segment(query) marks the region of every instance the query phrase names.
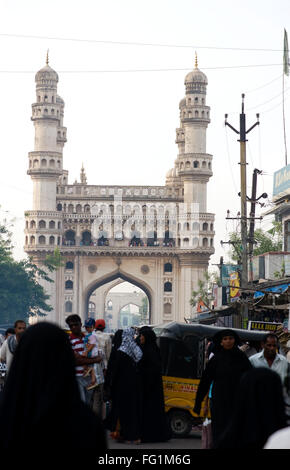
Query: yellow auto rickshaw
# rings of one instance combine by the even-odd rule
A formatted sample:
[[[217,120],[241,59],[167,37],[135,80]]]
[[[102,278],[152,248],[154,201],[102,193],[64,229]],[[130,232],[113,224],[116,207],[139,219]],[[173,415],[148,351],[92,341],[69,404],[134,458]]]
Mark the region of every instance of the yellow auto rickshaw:
[[[204,418],[209,415],[208,399],[204,400],[201,412],[201,417],[197,417],[193,412],[196,394],[201,377],[206,364],[206,345],[207,341],[224,328],[195,323],[191,324],[172,322],[160,326],[155,326],[153,329],[157,336],[157,342],[161,352],[163,372],[163,386],[164,392],[165,408],[173,434],[180,437],[188,435],[194,425],[201,424]],[[259,342],[262,340],[265,333],[258,331],[244,330],[232,328],[239,336],[242,342],[252,341]]]

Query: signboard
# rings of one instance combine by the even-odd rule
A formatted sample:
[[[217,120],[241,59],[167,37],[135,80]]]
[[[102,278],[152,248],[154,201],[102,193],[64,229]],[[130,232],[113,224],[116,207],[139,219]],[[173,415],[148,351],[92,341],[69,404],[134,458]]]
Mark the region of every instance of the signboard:
[[[230,282],[230,274],[234,272],[238,272],[241,268],[241,266],[240,265],[222,264],[221,267],[221,276],[222,286],[227,287],[229,286]]]
[[[231,302],[237,299],[240,295],[240,288],[239,290],[240,284],[239,274],[237,271],[230,273],[230,278],[229,282],[230,286],[230,300]]]
[[[273,196],[275,196],[286,191],[290,189],[290,164],[286,166],[279,170],[274,173],[273,190]]]
[[[265,331],[265,333],[271,332],[275,333],[280,326],[282,326],[282,324],[280,323],[266,322],[260,321],[249,321],[248,324],[248,330],[256,330]]]

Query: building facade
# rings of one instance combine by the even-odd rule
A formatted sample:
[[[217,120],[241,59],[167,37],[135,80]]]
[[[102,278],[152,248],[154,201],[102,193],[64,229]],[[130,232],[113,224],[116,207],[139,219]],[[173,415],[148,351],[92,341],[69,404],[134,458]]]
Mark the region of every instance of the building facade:
[[[66,141],[66,129],[63,124],[64,112],[64,101],[57,93],[58,74],[51,68],[47,60],[46,65],[36,73],[36,99],[32,106],[32,119],[35,129],[34,151],[29,153],[29,174],[33,183],[33,208],[25,213],[25,250],[40,266],[48,254],[52,253],[57,246],[65,260],[65,265],[53,273],[53,283],[44,285],[53,309],[46,318],[64,326],[66,317],[72,313],[77,313],[84,319],[88,316],[90,295],[99,287],[113,285],[118,280],[128,281],[143,289],[149,299],[149,322],[156,323],[173,320],[180,321],[191,316],[192,308],[189,303],[192,290],[197,288],[198,280],[203,278],[203,273],[207,270],[210,256],[214,253],[214,214],[207,212],[207,184],[212,174],[212,155],[206,152],[206,133],[210,118],[210,109],[206,103],[207,77],[198,67],[197,60],[194,69],[185,76],[185,96],[179,103],[180,125],[176,132],[178,154],[173,168],[168,171],[164,186],[104,186],[88,184],[84,168],[80,171],[80,181],[69,184],[68,173],[63,164],[63,148]],[[99,317],[103,316],[104,310],[99,312]]]

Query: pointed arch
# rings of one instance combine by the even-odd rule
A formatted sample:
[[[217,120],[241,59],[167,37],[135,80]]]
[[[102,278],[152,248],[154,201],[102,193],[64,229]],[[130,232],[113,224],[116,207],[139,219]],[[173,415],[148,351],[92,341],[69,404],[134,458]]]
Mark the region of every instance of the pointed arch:
[[[88,313],[89,300],[92,293],[97,289],[103,285],[111,282],[119,278],[130,283],[135,285],[145,292],[148,298],[149,306],[149,323],[151,322],[152,314],[152,290],[144,281],[137,278],[118,269],[94,281],[88,285],[84,293],[83,297],[85,305],[84,306],[84,310],[86,317]]]

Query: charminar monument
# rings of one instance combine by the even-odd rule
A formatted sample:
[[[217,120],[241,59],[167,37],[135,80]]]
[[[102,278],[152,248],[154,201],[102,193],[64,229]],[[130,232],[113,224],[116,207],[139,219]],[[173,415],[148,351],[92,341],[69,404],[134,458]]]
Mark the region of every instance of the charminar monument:
[[[65,327],[65,318],[72,313],[77,313],[84,319],[88,316],[90,296],[95,291],[96,318],[104,317],[106,293],[119,282],[127,281],[141,288],[149,299],[149,323],[154,324],[175,320],[180,321],[191,316],[192,308],[190,304],[191,293],[207,269],[210,257],[214,252],[214,214],[207,212],[207,184],[212,174],[212,155],[206,152],[206,133],[210,118],[210,108],[206,105],[207,77],[198,67],[196,58],[194,69],[185,76],[185,97],[179,102],[180,124],[176,131],[178,154],[173,167],[166,174],[165,185],[155,186],[106,186],[89,184],[82,165],[79,182],[69,183],[68,172],[64,167],[63,149],[67,139],[67,130],[64,126],[64,100],[57,94],[58,74],[51,68],[47,56],[46,65],[35,74],[36,98],[32,106],[32,119],[35,130],[34,150],[29,153],[29,172],[33,185],[33,208],[25,213],[25,250],[40,266],[44,258],[58,247],[65,260],[64,265],[52,274],[54,282],[45,284],[46,291],[50,296],[49,304],[54,308],[45,318]]]

